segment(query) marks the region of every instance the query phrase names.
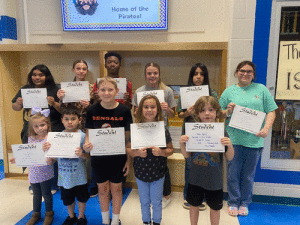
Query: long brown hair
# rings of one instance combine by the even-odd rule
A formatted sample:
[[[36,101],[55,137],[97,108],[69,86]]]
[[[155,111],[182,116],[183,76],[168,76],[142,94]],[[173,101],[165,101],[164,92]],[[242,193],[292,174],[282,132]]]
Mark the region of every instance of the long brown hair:
[[[77,60],[73,62],[73,63],[72,69],[74,70],[76,66],[76,64],[80,63],[84,63],[85,64],[87,68],[87,73],[88,71],[88,65],[86,61],[84,60]],[[76,75],[73,80],[74,81],[76,81]]]
[[[194,107],[194,113],[193,118],[194,116],[195,121],[201,122],[199,116],[199,114],[201,111],[205,106],[205,105],[209,104],[213,107],[212,108],[216,110],[216,119],[220,118],[221,116],[221,108],[218,102],[215,97],[211,96],[202,96],[195,102]]]
[[[147,68],[151,66],[157,68],[159,73],[159,79],[158,83],[159,87],[160,90],[164,90],[166,89],[166,85],[162,82],[161,78],[160,67],[157,63],[152,62],[145,65],[144,74],[146,78],[146,74]]]
[[[157,114],[155,118],[155,121],[163,121],[164,119],[162,115],[162,109],[159,101],[157,97],[153,95],[145,95],[141,100],[139,104],[136,116],[136,121],[137,123],[141,123],[146,122],[144,117],[143,114],[143,105],[146,100],[150,99],[154,99],[156,103],[157,109]]]
[[[46,117],[40,113],[39,113],[32,115],[29,119],[28,136],[28,137],[30,136],[35,137],[36,135],[35,131],[34,133],[33,124],[33,120],[38,119],[43,119],[44,123],[45,121],[48,127],[47,131],[48,132],[46,133],[51,132],[51,125],[50,118],[48,117]]]

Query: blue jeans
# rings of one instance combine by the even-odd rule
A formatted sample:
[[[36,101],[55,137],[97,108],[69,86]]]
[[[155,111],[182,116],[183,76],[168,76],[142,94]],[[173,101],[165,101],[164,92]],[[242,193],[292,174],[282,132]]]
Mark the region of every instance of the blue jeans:
[[[185,161],[185,183],[183,195],[185,201],[186,199],[187,194],[188,182],[189,178],[189,174],[192,164],[192,157],[188,157],[190,158],[186,158]]]
[[[147,222],[150,223],[151,221],[151,213],[150,204],[152,204],[153,218],[153,222],[158,223],[160,223],[162,218],[162,208],[163,186],[165,177],[162,178],[156,181],[148,183],[140,180],[136,178],[136,182],[137,182],[140,199],[141,206],[142,218],[143,222]]]
[[[241,206],[248,207],[252,200],[252,195],[254,180],[257,164],[260,158],[261,154],[263,148],[251,148],[239,145],[234,145],[234,158],[228,162],[228,174],[227,178],[228,184],[228,205],[231,206],[237,207]]]

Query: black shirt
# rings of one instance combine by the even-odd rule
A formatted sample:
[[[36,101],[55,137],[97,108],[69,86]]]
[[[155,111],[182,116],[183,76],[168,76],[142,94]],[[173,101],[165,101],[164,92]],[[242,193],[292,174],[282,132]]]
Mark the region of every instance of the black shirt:
[[[134,166],[133,164],[135,175],[138,179],[143,181],[146,182],[152,182],[156,181],[160,179],[165,175],[166,171],[167,161],[167,157],[159,156],[154,156],[152,153],[152,149],[148,148],[147,151],[147,157],[144,158],[140,157],[135,157],[134,160]],[[166,138],[166,142],[167,144],[171,142],[172,140],[169,132],[167,128],[165,131]],[[164,149],[166,148],[161,148]]]

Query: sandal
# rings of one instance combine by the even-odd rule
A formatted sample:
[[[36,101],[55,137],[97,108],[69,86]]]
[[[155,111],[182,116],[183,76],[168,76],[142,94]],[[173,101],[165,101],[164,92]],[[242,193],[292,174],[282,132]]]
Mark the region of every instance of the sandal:
[[[241,206],[240,208],[239,206],[238,215],[243,216],[247,216],[249,214],[249,210],[248,207]]]
[[[232,216],[236,217],[237,216],[239,212],[238,213],[238,208],[237,207],[229,206],[228,207],[228,213],[231,217]]]

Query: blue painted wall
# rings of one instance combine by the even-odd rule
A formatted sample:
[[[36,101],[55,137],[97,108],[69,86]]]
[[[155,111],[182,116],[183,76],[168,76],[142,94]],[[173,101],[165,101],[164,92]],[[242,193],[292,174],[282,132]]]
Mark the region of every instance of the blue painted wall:
[[[271,22],[272,0],[257,0],[255,22],[254,38],[253,55],[253,61],[257,66],[256,70],[257,72],[257,82],[259,83],[266,84],[267,70],[268,55],[269,41],[270,28]],[[300,172],[278,171],[261,169],[260,166],[261,162],[259,162],[256,173],[255,182],[273,183],[292,184],[300,185]]]

